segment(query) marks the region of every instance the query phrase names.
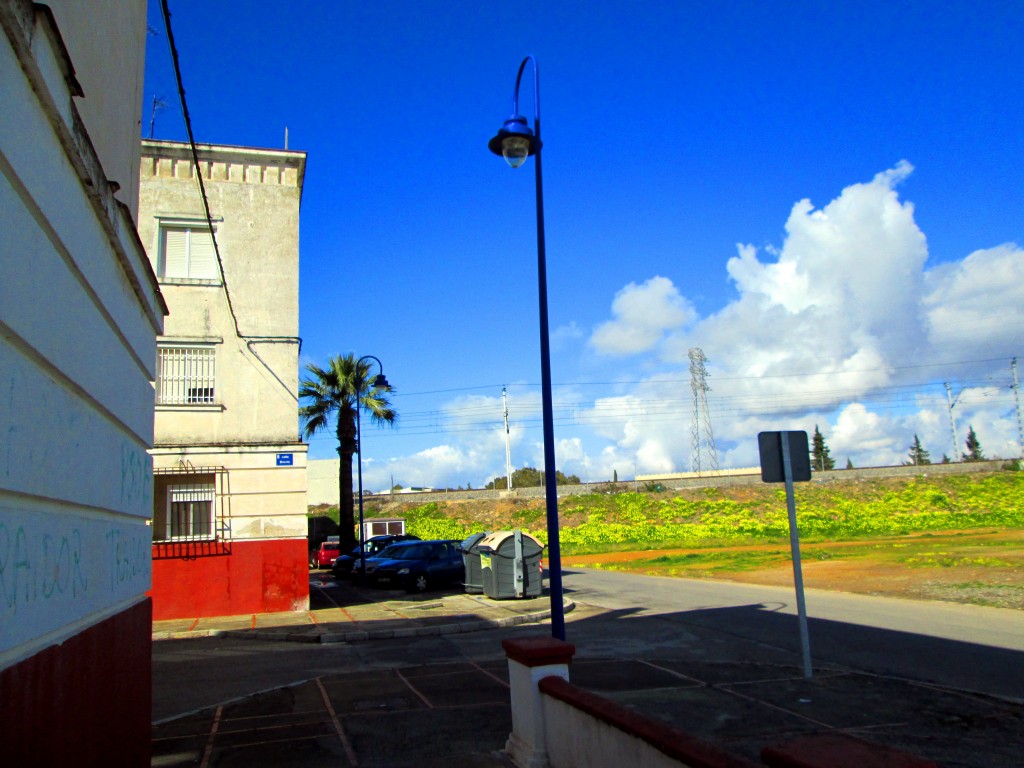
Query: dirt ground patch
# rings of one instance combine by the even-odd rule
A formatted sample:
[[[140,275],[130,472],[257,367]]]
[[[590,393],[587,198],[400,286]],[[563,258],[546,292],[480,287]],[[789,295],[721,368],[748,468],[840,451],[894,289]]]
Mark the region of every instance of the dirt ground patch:
[[[801,545],[802,574],[807,588],[875,595],[966,603],[1024,610],[1024,530],[958,532],[842,542],[814,542]],[[794,578],[788,544],[608,553],[564,556],[563,567],[591,567],[688,578],[710,578],[765,585],[791,586]]]

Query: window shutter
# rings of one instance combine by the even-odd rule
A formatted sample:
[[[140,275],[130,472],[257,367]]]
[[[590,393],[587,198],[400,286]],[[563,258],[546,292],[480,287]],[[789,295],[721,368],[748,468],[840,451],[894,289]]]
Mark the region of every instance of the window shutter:
[[[163,232],[163,268],[160,277],[173,278],[181,278],[188,277],[188,230],[179,228],[165,228]]]
[[[191,229],[190,234],[190,260],[189,277],[198,279],[217,280],[219,276],[212,234],[209,229]]]

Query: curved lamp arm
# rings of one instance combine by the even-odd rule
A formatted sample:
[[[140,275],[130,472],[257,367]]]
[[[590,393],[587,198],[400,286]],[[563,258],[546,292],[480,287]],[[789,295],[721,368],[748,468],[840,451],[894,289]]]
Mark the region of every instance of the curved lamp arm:
[[[507,119],[502,127],[488,145],[493,153],[504,157],[507,163],[515,169],[524,163],[527,157],[538,154],[542,146],[540,123],[539,68],[533,56],[527,56],[522,60],[517,74],[513,96],[513,114]],[[525,118],[518,113],[519,93],[522,77],[527,64],[532,63],[534,75],[534,127],[532,131],[528,126]]]

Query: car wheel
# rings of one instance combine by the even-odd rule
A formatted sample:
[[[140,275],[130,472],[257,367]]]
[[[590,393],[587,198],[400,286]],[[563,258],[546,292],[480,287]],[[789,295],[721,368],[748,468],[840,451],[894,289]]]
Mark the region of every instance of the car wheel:
[[[410,592],[414,592],[421,593],[426,591],[428,587],[428,580],[426,574],[416,574],[411,578],[408,590]]]

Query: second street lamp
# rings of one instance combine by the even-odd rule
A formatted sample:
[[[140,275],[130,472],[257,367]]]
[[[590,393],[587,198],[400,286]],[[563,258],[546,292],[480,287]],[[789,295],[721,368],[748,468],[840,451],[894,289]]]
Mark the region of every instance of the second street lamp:
[[[539,74],[535,59],[528,55],[519,66],[513,97],[512,114],[489,142],[488,147],[494,153],[503,157],[512,168],[520,167],[530,155],[535,158],[535,176],[541,364],[542,410],[544,449],[544,474],[545,478],[552,637],[565,641],[564,611],[562,596],[562,579],[560,558],[556,468],[554,447],[553,414],[548,321],[545,236],[541,158]],[[526,119],[519,114],[518,101],[520,84],[527,63],[533,64],[535,105],[533,130],[528,125]]]
[[[356,445],[358,453],[357,473],[358,477],[359,519],[360,576],[360,580],[365,582],[365,538],[362,467],[361,418],[360,420],[362,388],[361,384],[363,378],[360,374],[360,365],[365,361],[371,360],[376,361],[379,373],[373,380],[372,389],[388,389],[390,385],[383,373],[382,364],[377,357],[368,354],[358,359],[355,366],[356,382],[355,404],[356,418]]]

